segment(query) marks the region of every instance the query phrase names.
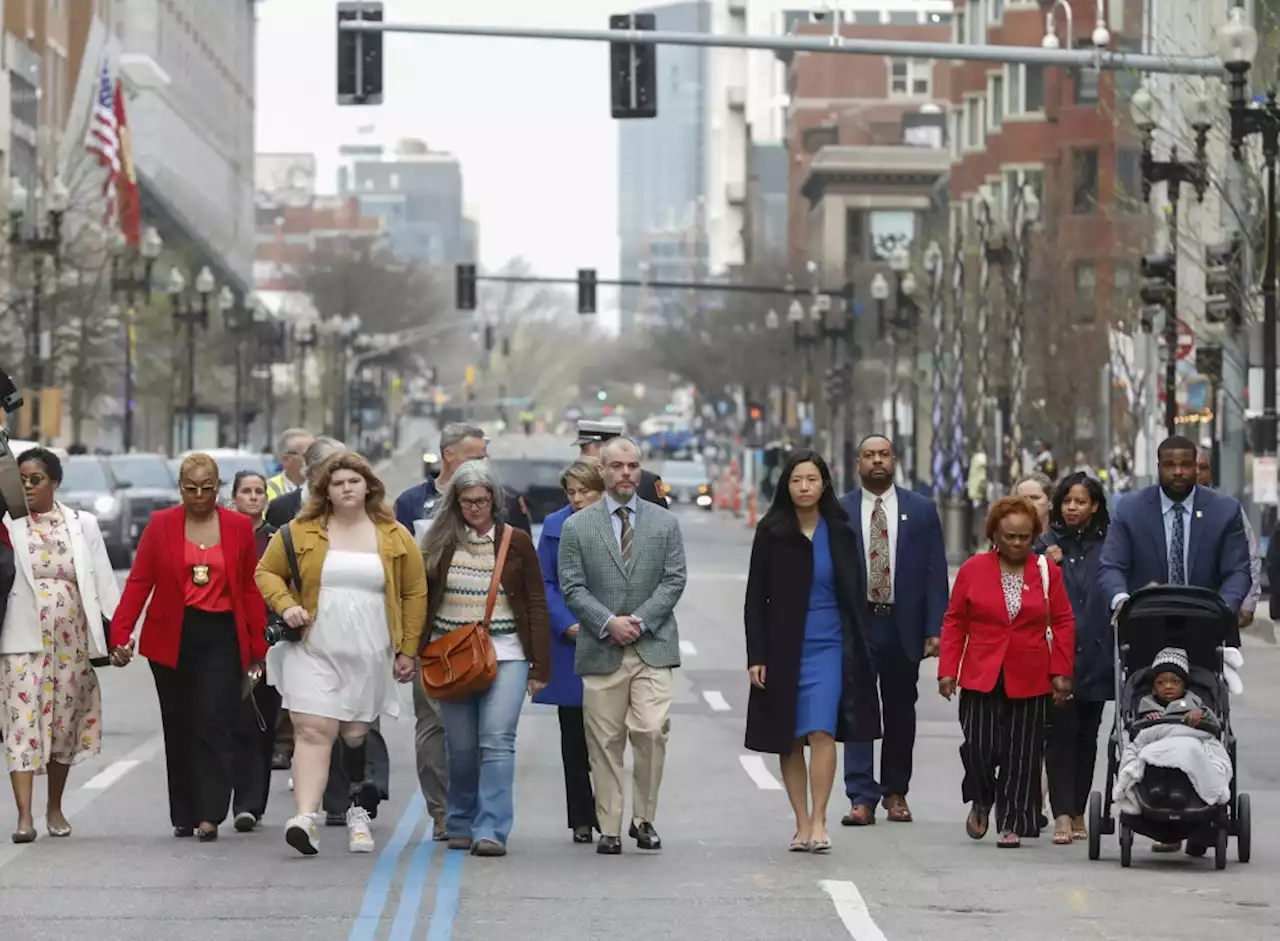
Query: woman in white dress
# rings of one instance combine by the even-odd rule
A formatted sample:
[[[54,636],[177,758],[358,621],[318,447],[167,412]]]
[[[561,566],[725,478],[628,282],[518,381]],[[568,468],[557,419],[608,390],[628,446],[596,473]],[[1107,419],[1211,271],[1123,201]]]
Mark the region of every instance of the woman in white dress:
[[[317,817],[327,782],[332,747],[340,734],[344,743],[343,756],[353,783],[364,779],[364,740],[371,722],[381,715],[398,715],[400,701],[393,683],[412,680],[426,609],[426,579],[421,557],[409,532],[396,522],[386,503],[384,486],[361,455],[344,451],[329,459],[315,474],[306,504],[289,527],[301,584],[293,586],[283,530],[274,535],[258,567],[255,579],[270,608],[290,627],[302,630],[301,640],[276,644],[267,656],[267,681],[279,690],[292,719],[294,735],[293,778],[297,813],[286,826],[286,841],[305,856],[318,853]],[[353,805],[347,812],[348,842],[351,852],[371,852],[374,847],[367,810]]]

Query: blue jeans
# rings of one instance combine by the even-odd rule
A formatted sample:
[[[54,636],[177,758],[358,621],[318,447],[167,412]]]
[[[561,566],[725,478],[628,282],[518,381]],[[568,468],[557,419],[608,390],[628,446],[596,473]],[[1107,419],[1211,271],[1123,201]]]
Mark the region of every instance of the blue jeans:
[[[525,698],[529,667],[528,661],[499,661],[495,681],[486,691],[461,701],[438,703],[445,732],[448,773],[446,831],[450,837],[469,837],[474,841],[486,840],[505,845],[513,824],[514,812],[515,742],[518,722]]]

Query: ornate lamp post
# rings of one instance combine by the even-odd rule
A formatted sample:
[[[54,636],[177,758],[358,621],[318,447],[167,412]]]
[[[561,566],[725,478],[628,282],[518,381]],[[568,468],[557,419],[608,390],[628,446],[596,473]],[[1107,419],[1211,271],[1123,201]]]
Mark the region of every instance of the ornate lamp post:
[[[176,325],[186,325],[186,344],[187,360],[185,426],[185,450],[194,450],[194,430],[196,406],[196,367],[195,363],[196,337],[196,327],[206,330],[208,325],[210,296],[216,287],[212,273],[208,266],[203,266],[195,279],[196,300],[194,304],[186,293],[186,278],[177,267],[170,268],[168,290],[170,296],[172,316]]]
[[[149,302],[153,289],[153,268],[163,249],[163,241],[154,227],[148,227],[143,234],[136,254],[131,253],[126,239],[120,234],[114,239],[111,263],[111,290],[118,306],[123,300],[124,312],[124,393],[122,435],[122,449],[125,454],[133,449],[135,396],[136,308],[140,296]]]

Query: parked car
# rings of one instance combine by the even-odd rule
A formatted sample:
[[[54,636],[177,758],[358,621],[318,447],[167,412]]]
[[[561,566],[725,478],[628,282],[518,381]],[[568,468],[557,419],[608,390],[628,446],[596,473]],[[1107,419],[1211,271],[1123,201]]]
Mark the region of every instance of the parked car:
[[[703,460],[692,459],[688,460],[664,460],[656,472],[661,479],[665,490],[665,495],[669,505],[678,504],[696,505],[710,511],[713,507],[712,490],[712,482]]]
[[[201,452],[210,456],[217,464],[222,484],[219,495],[221,502],[229,505],[231,497],[231,489],[236,474],[243,470],[261,474],[265,477],[271,477],[270,469],[265,455],[242,449],[218,448]],[[180,464],[182,459],[194,452],[183,452],[176,461]]]
[[[540,524],[547,516],[568,504],[568,500],[558,480],[567,462],[556,460],[521,458],[495,458],[490,461],[504,486],[522,498],[532,524]]]
[[[133,544],[135,548],[153,512],[178,505],[181,501],[175,470],[171,470],[169,462],[162,455],[151,453],[134,453],[110,456],[106,458],[119,483],[127,485],[133,517]]]
[[[76,509],[92,513],[97,518],[112,567],[118,570],[130,568],[134,546],[133,527],[133,513],[129,490],[129,481],[118,480],[107,458],[91,455],[65,457],[62,461],[64,476],[58,495],[60,501]]]

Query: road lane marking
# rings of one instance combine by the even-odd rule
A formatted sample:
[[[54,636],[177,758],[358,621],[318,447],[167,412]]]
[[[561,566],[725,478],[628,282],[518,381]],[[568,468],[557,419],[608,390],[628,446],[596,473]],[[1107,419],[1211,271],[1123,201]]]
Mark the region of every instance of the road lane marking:
[[[707,690],[702,693],[704,699],[713,711],[728,711],[732,708],[725,698],[720,692],[712,690]]]
[[[679,640],[679,647],[681,655],[686,656],[695,656],[697,653],[695,646],[690,642],[686,640]]]
[[[412,941],[431,864],[437,844],[433,839],[432,826],[427,826],[424,831],[412,855],[402,885],[400,900],[387,941]]]
[[[887,941],[886,937],[873,919],[861,894],[853,882],[844,880],[820,880],[819,885],[832,899],[838,916],[851,936],[856,941]]]
[[[454,924],[459,907],[462,870],[467,856],[466,852],[456,850],[445,853],[438,882],[435,901],[426,941],[451,941]]]
[[[106,790],[140,763],[136,760],[122,759],[114,762],[81,786],[84,790]]]
[[[414,795],[405,810],[391,838],[381,852],[368,881],[361,905],[349,934],[348,941],[373,941],[377,933],[388,899],[392,882],[399,865],[400,858],[425,811],[425,801],[420,789],[415,789]]]
[[[763,757],[759,755],[741,755],[738,760],[748,775],[760,790],[782,790],[783,786],[770,772],[765,765]]]

